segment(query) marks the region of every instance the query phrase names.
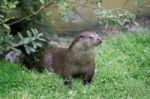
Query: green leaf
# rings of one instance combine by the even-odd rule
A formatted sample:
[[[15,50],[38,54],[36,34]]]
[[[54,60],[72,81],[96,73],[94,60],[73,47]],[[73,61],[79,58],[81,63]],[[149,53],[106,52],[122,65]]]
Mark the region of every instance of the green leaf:
[[[38,47],[42,47],[42,44],[37,42],[32,42],[33,47],[36,49]]]
[[[25,38],[21,41],[23,41],[23,44],[27,44],[30,43],[30,38]]]
[[[10,29],[10,26],[6,24],[3,24],[3,25],[6,29]]]
[[[32,52],[36,52],[37,51],[33,48],[27,45],[24,45],[24,46],[28,55],[29,54]]]
[[[33,47],[34,47],[36,50],[37,46],[36,42],[32,42]]]
[[[36,50],[34,48],[30,47],[29,47],[31,52],[36,52]]]
[[[4,15],[0,14],[0,18],[4,18]]]
[[[45,0],[39,0],[40,3],[44,5],[45,4]]]
[[[37,29],[31,29],[32,33],[36,36],[38,33]]]
[[[40,33],[36,36],[38,37],[42,37],[43,35],[44,34]]]
[[[35,35],[33,38],[32,36],[32,41],[35,41],[37,39]]]
[[[23,45],[23,41],[19,41],[18,45]]]
[[[36,38],[41,41],[47,41],[45,39],[41,38]]]
[[[21,40],[23,40],[24,39],[21,33],[19,32],[18,31],[18,35]]]
[[[37,43],[37,46],[42,47],[42,44],[41,43]]]
[[[24,45],[25,49],[28,55],[29,53],[30,55],[30,47],[28,45]]]
[[[32,35],[31,31],[27,30],[27,33],[30,38],[32,37]]]
[[[18,49],[14,47],[11,47],[9,48],[15,51],[18,51]]]

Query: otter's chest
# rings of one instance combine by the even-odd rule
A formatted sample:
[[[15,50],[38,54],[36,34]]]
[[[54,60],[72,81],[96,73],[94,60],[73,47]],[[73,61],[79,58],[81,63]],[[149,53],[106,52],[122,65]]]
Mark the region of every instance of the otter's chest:
[[[69,65],[74,65],[74,67],[83,67],[89,64],[94,61],[95,61],[95,53],[93,52],[87,52],[83,51],[85,52],[81,52],[71,53],[69,54],[69,58],[67,55],[67,61],[71,64]]]
[[[65,59],[66,57],[65,62],[66,65],[68,69],[69,68],[70,71],[71,69],[72,74],[81,74],[87,71],[87,67],[88,69],[89,67],[93,66],[93,63],[95,63],[95,54],[92,50],[92,52],[88,52],[84,51],[82,52],[73,52],[67,53]]]

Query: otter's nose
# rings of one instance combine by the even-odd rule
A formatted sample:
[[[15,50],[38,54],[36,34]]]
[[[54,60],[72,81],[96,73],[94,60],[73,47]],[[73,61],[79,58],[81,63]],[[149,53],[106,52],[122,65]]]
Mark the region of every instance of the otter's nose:
[[[102,43],[102,39],[101,38],[97,38],[97,41],[100,43],[98,44]]]

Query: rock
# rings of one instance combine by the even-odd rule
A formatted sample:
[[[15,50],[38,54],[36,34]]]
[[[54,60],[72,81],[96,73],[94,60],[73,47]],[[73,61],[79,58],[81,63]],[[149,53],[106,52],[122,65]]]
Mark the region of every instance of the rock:
[[[21,63],[23,61],[24,55],[21,50],[13,50],[9,52],[5,55],[5,60],[7,60],[11,62],[12,63]]]

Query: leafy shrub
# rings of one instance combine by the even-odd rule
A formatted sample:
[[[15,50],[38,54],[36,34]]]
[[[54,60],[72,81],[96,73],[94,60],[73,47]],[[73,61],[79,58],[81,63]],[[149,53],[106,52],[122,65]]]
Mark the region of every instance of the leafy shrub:
[[[105,26],[108,27],[108,25],[121,25],[121,26],[127,23],[129,23],[133,21],[134,19],[135,21],[135,15],[134,14],[127,11],[126,11],[122,13],[121,12],[120,10],[122,9],[119,9],[114,12],[113,10],[107,10],[105,9],[101,6],[96,9],[97,16],[99,20],[99,23],[107,25]]]
[[[14,18],[11,14],[12,9],[16,8],[16,6],[18,3],[18,1],[16,0],[6,1],[8,0],[1,0],[0,7],[0,51],[7,50],[9,50],[7,46],[9,46],[10,43],[13,38],[13,37],[14,36],[10,35],[10,31],[11,31],[10,27],[7,23],[8,21]]]
[[[21,45],[24,46],[25,50],[26,50],[27,54],[29,54],[33,52],[36,52],[36,50],[38,47],[42,47],[42,41],[46,41],[43,37],[43,33],[40,33],[36,30],[38,29],[30,29],[32,30],[27,30],[26,32],[28,36],[26,37],[25,37],[20,33],[18,33],[18,35],[20,39],[20,40],[17,44],[16,43],[14,47],[21,46]]]
[[[11,20],[15,18],[15,17],[11,15],[12,10],[17,7],[16,6],[16,5],[24,1],[24,0],[21,1],[13,0],[12,1],[2,0],[0,4],[0,51],[3,51],[7,50],[14,49],[19,46],[21,46],[21,45],[25,47],[27,53],[30,54],[31,52],[35,52],[35,49],[38,47],[42,47],[41,41],[45,41],[46,40],[42,38],[43,34],[38,32],[37,29],[35,29],[27,30],[26,35],[27,33],[28,37],[24,37],[21,33],[18,33],[18,35],[20,39],[20,41],[16,42],[14,42],[14,37],[11,33],[11,29],[8,23]],[[34,2],[33,5],[38,4]],[[32,42],[32,47],[28,45],[31,45],[30,42],[31,44]]]

